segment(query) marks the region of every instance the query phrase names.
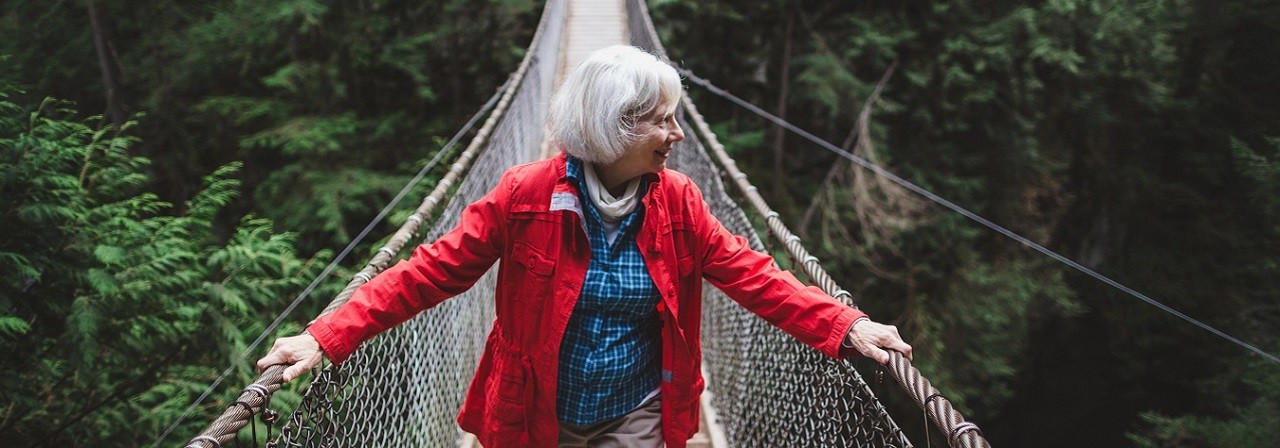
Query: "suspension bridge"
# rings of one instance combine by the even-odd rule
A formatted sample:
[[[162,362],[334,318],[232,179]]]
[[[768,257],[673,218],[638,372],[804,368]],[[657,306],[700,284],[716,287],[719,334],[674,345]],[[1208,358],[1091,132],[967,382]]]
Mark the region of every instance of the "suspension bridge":
[[[257,431],[259,417],[269,430],[268,447],[395,447],[480,446],[456,426],[455,418],[493,320],[492,294],[496,268],[484,276],[471,290],[370,341],[339,368],[331,365],[315,372],[300,404],[287,416],[273,411],[270,398],[281,386],[282,365],[269,368],[202,432],[186,441],[186,448],[228,447],[242,431]],[[703,336],[707,390],[702,399],[703,430],[690,441],[690,447],[915,447],[850,361],[833,360],[803,345],[743,309],[715,289],[704,285]],[[484,123],[435,188],[320,315],[339,307],[353,292],[396,259],[409,241],[432,241],[455,226],[463,208],[489,191],[508,167],[550,156],[543,129],[545,107],[558,81],[592,50],[615,44],[634,45],[666,57],[643,0],[548,0],[534,37],[520,66],[460,135],[487,113]],[[853,297],[829,277],[735,165],[687,96],[678,115],[687,137],[672,153],[668,166],[689,176],[699,184],[711,209],[727,228],[748,239],[756,250],[766,249],[743,210],[726,191],[727,179],[752,212],[764,217],[771,237],[784,246],[797,269],[833,297],[852,305]],[[989,447],[975,423],[968,422],[902,355],[892,352],[886,371],[952,447]]]

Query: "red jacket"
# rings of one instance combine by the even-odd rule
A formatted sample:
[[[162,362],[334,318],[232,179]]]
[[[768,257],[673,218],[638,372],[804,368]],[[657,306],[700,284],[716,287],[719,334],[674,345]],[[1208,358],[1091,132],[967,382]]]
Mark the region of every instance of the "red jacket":
[[[559,429],[556,410],[558,360],[561,341],[584,280],[590,255],[577,189],[566,177],[565,154],[509,169],[491,192],[465,209],[457,227],[433,243],[419,246],[411,258],[390,268],[359,289],[345,306],[316,321],[309,329],[332,362],[341,363],[365,340],[471,287],[494,262],[501,259],[495,296],[496,320],[457,421],[463,429],[475,434],[486,448],[556,446]],[[662,296],[658,308],[662,321],[662,428],[667,447],[680,448],[698,430],[699,396],[702,391],[700,327],[702,279],[707,280],[743,306],[807,344],[832,357],[841,356],[841,343],[854,321],[866,314],[844,305],[814,287],[804,287],[792,274],[778,269],[770,257],[751,250],[746,240],[729,232],[711,214],[696,186],[683,174],[666,169],[656,176],[643,200],[645,217],[636,239],[650,273]]]

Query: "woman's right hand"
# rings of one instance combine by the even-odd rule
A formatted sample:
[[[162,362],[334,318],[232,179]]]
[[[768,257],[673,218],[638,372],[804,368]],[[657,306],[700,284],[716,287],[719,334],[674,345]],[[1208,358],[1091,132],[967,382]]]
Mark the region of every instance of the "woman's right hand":
[[[277,339],[269,353],[259,360],[256,365],[259,373],[272,365],[283,364],[290,366],[283,372],[282,381],[288,382],[300,376],[320,363],[323,358],[324,354],[315,338],[305,331],[301,335]]]

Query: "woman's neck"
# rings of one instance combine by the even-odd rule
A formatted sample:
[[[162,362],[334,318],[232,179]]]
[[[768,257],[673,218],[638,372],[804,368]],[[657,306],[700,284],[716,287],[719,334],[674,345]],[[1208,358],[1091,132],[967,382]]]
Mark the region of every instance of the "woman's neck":
[[[597,175],[601,183],[610,194],[615,197],[623,195],[626,191],[627,185],[634,179],[640,175],[628,173],[624,169],[615,164],[609,165],[595,165],[594,167]]]

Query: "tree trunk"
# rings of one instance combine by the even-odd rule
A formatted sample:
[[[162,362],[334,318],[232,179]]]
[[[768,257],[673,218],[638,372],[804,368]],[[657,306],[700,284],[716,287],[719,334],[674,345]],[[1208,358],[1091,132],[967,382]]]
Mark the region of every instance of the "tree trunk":
[[[106,107],[105,113],[108,119],[119,128],[127,118],[127,110],[123,96],[123,77],[118,55],[112,37],[112,26],[104,4],[98,1],[90,1],[88,5],[88,12],[96,50],[106,94]]]

